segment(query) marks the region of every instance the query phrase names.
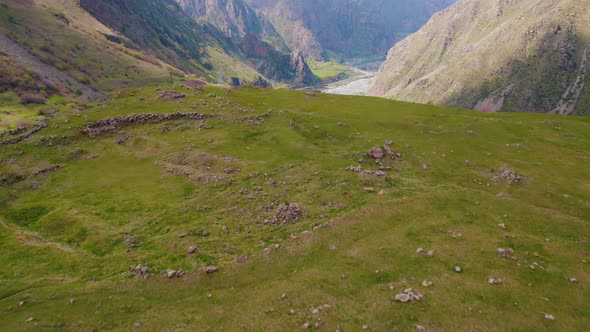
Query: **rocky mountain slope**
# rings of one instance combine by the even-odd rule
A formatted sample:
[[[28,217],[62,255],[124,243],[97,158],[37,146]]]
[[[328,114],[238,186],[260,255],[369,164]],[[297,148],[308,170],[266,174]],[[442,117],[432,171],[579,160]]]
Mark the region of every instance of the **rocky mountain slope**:
[[[265,15],[274,25],[291,49],[302,51],[306,57],[316,60],[325,60],[331,57],[342,58],[372,56],[384,54],[396,42],[423,25],[430,17],[434,13],[447,6],[455,0],[395,0],[391,1],[377,0],[252,0],[246,0]]]
[[[30,56],[20,56],[10,48],[2,50],[7,58],[3,63],[3,69],[10,73],[19,73],[22,66],[47,80],[53,85],[64,86],[63,81],[70,82],[63,88],[54,89],[60,93],[70,90],[69,94],[74,97],[78,94],[88,95],[82,87],[87,86],[95,90],[106,91],[123,86],[136,85],[170,80],[170,75],[180,76],[193,75],[215,82],[221,77],[227,81],[234,76],[239,77],[244,81],[255,81],[260,75],[256,70],[244,62],[238,48],[217,29],[199,24],[185,14],[174,1],[105,1],[83,0],[79,1],[61,0],[0,0],[0,33]],[[14,83],[1,87],[14,90],[20,95],[28,91],[40,95],[36,89],[30,89],[19,80],[9,80]],[[23,59],[31,60],[23,63]]]
[[[272,45],[279,50],[285,52],[289,52],[289,48],[285,44],[273,25],[262,16],[258,15],[247,3],[242,0],[176,0],[186,13],[190,16],[204,23],[208,23],[216,27],[233,40],[238,43],[242,42],[245,36],[251,34]]]
[[[149,50],[163,60],[185,71],[202,74],[213,69],[215,59],[211,59],[208,49],[216,49],[230,57],[236,57],[234,45],[225,39],[219,31],[208,28],[196,22],[185,14],[174,0],[163,0],[159,1],[141,0],[134,1],[126,0],[81,0],[80,5],[104,24],[112,28],[128,38],[141,49]]]
[[[292,53],[271,23],[263,16],[257,14],[247,3],[242,0],[176,0],[184,12],[199,22],[210,25],[219,30],[233,42],[242,52],[244,56],[252,62],[257,70],[268,78],[276,81],[304,85],[314,83],[317,79],[310,70],[302,53]]]
[[[5,64],[5,74],[20,71],[15,65],[24,67],[35,74],[49,80],[52,85],[60,86],[66,80],[65,89],[85,91],[82,85],[89,85],[95,89],[104,90],[132,84],[140,80],[166,80],[171,73],[179,70],[160,61],[156,57],[141,50],[137,47],[126,47],[134,43],[122,36],[117,37],[112,29],[102,24],[72,1],[58,0],[0,0],[0,33],[7,38],[0,50],[10,59]],[[19,93],[28,90],[27,86],[20,85]]]
[[[472,0],[461,0],[457,4],[434,16],[425,27],[393,47],[381,69],[371,93],[380,96],[422,103],[431,103],[472,108],[487,112],[504,111],[547,112],[562,114],[590,114],[590,93],[587,87],[588,56],[590,37],[590,1],[558,0],[496,0],[492,1]]]

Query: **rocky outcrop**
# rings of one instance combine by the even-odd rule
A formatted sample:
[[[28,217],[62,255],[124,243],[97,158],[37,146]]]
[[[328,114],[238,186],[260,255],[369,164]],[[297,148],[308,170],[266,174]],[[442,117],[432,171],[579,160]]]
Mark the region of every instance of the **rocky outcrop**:
[[[306,61],[302,52],[296,52],[291,55],[291,67],[294,71],[296,76],[295,80],[302,83],[307,84],[311,84],[317,81],[317,77],[313,74],[308,65]]]
[[[104,96],[90,87],[81,83],[76,79],[64,72],[52,66],[41,61],[26,49],[0,32],[0,50],[20,65],[27,69],[36,73],[36,81],[43,81],[50,82],[44,87],[47,91],[51,89],[50,85],[63,87],[62,89],[66,88],[72,92],[78,92],[82,100],[88,101],[103,98]],[[3,91],[2,87],[10,85],[2,79],[5,73],[0,73],[0,91]]]
[[[176,0],[188,15],[200,22],[212,25],[225,34],[255,66],[258,72],[270,79],[276,81],[298,85],[312,84],[316,79],[307,64],[304,56],[300,53],[290,54],[291,52],[273,26],[264,16],[259,15],[243,0]]]
[[[111,117],[89,123],[85,125],[81,132],[90,137],[97,137],[106,134],[111,133],[120,128],[131,125],[160,123],[160,122],[184,119],[189,120],[202,120],[211,117],[210,115],[192,112],[185,113],[175,112],[176,113],[158,114],[147,113],[141,114],[134,114],[123,116]]]
[[[176,2],[176,0],[160,0],[156,1],[144,0],[80,0],[80,6],[91,14],[102,23],[123,36],[133,44],[129,46],[145,51],[185,72],[205,74],[213,65],[206,51],[208,47],[213,47],[224,51],[224,55],[238,60],[234,50],[220,35],[216,30],[197,22],[187,15]]]
[[[590,95],[587,82],[586,50],[590,41],[590,7],[578,1],[572,0],[545,1],[541,0],[462,0],[446,10],[435,15],[425,27],[394,46],[389,52],[387,60],[382,66],[370,94],[406,101],[472,108],[489,112],[503,111],[548,112],[563,114],[590,114]]]
[[[175,0],[185,12],[185,13],[198,21],[215,26],[219,30],[237,44],[241,44],[246,35],[253,35],[271,45],[275,48],[282,51],[287,52],[288,48],[284,43],[272,24],[263,17],[258,15],[244,0]]]
[[[0,145],[9,145],[18,143],[30,137],[47,127],[47,124],[43,121],[39,123],[36,126],[28,132],[22,135],[9,139],[0,141]]]
[[[304,85],[312,84],[318,80],[316,76],[312,73],[303,56],[300,52],[289,54],[275,52],[263,59],[257,68],[259,72],[271,80],[298,83]]]

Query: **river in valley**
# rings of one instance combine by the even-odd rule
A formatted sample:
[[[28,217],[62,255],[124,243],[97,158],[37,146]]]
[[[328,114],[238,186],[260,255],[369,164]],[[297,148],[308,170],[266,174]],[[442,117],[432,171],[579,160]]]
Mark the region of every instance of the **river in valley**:
[[[332,83],[320,90],[324,93],[330,94],[345,95],[365,95],[374,83],[375,81],[376,72],[365,71],[357,68],[352,68],[353,76],[344,80]]]

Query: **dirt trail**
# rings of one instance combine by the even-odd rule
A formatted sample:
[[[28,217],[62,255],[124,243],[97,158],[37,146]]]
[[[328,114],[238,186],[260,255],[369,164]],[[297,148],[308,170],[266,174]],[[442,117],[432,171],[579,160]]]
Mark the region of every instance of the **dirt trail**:
[[[5,34],[0,33],[0,51],[1,51],[15,60],[14,61],[32,70],[52,82],[58,83],[68,88],[73,92],[77,91],[81,91],[80,99],[87,101],[99,99],[105,96],[84,84],[79,83],[76,79],[52,66],[43,63],[27,50],[4,35]]]

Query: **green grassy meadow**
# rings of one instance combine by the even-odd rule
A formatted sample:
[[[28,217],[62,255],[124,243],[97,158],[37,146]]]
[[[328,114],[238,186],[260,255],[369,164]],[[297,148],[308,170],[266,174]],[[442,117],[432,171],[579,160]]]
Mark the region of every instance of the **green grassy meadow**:
[[[48,127],[20,143],[0,147],[0,331],[200,330],[291,331],[304,329],[334,331],[415,331],[420,324],[427,331],[585,331],[590,323],[590,119],[536,114],[488,114],[366,97],[319,95],[290,90],[224,89],[209,87],[202,91],[178,87],[187,97],[168,102],[155,100],[167,86],[151,86],[117,91],[108,104],[54,105],[56,111],[44,115]],[[179,120],[120,128],[113,133],[91,139],[80,132],[86,123],[121,114],[199,112],[214,116],[200,121]],[[297,203],[302,215],[291,223],[267,224],[281,204]],[[400,158],[383,158],[380,165],[363,153],[390,140]],[[425,299],[408,303],[395,302],[393,297],[408,288],[420,290]],[[129,269],[139,263],[150,267],[149,279],[134,278]],[[523,178],[515,183],[492,179],[510,168]],[[359,166],[368,171],[384,170],[388,176],[345,171],[348,166]],[[188,272],[181,278],[165,278],[167,268]],[[512,248],[515,259],[500,257],[497,248]],[[56,164],[64,167],[47,175],[34,173]],[[220,270],[208,275],[203,270],[213,264]],[[432,257],[416,253],[417,249],[433,250]],[[488,278],[503,279],[499,284],[488,284]],[[188,254],[187,247],[197,246],[197,253]]]
[[[313,73],[321,79],[327,79],[335,77],[341,74],[349,72],[350,70],[349,66],[334,61],[326,62],[312,61],[308,61],[309,66]]]

